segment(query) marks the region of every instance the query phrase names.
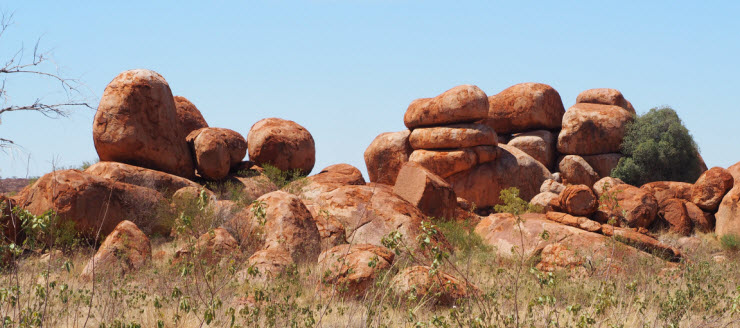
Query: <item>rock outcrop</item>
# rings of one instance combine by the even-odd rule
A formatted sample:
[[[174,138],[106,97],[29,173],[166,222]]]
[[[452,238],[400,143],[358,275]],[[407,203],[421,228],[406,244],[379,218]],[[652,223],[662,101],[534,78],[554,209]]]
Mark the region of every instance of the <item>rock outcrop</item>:
[[[588,186],[592,186],[599,180],[599,176],[596,172],[582,157],[575,155],[567,155],[558,163],[559,170],[564,184],[580,184]]]
[[[457,205],[457,198],[452,188],[445,180],[426,169],[419,164],[412,162],[408,162],[401,168],[393,192],[418,208],[426,215],[440,219],[452,219]]]
[[[181,96],[175,96],[174,99],[178,119],[186,137],[192,131],[208,127],[208,124],[196,106],[186,98]]]
[[[499,134],[506,134],[536,130],[551,130],[560,128],[565,110],[559,93],[549,85],[538,83],[521,83],[510,87],[495,95],[488,97],[489,106],[488,118],[482,122],[489,125]]]
[[[247,152],[247,142],[242,135],[235,131],[223,128],[203,128],[191,132],[186,138],[195,159],[195,164],[198,172],[202,177],[213,180],[220,180],[228,176],[231,169],[241,164]]]
[[[88,281],[96,277],[109,277],[109,275],[120,275],[138,270],[152,260],[151,243],[147,237],[134,223],[124,220],[117,224],[115,228],[106,238],[94,256],[87,264],[83,270],[80,277],[84,281]]]
[[[424,266],[413,266],[405,269],[398,273],[391,281],[391,288],[397,297],[404,299],[415,300],[427,300],[433,304],[445,306],[452,306],[459,300],[465,299],[479,293],[478,288],[471,284],[465,281],[443,272],[432,273],[432,268]]]
[[[376,137],[368,147],[364,153],[364,158],[370,182],[380,183],[388,185],[394,185],[396,178],[401,167],[404,163],[408,161],[409,157],[413,151],[409,142],[410,130],[405,131],[382,133]]]
[[[247,136],[249,159],[261,166],[269,164],[283,171],[299,170],[307,176],[311,171],[315,163],[315,144],[312,136],[307,129],[293,121],[276,118],[266,118],[255,123],[251,128]]]
[[[597,210],[599,203],[591,188],[585,185],[570,185],[559,195],[559,200],[560,208],[567,213],[577,216],[588,216],[592,214]]]
[[[581,92],[576,99],[576,103],[587,103],[618,106],[628,111],[634,115],[636,112],[631,103],[625,99],[621,92],[615,89],[603,88],[598,88],[596,89],[591,89]]]
[[[392,251],[384,247],[367,244],[350,245],[344,244],[332,248],[320,254],[318,261],[319,272],[323,273],[318,290],[331,296],[332,292],[343,296],[362,297],[371,286],[380,272],[389,268],[394,261],[395,255]]]
[[[413,149],[437,149],[464,148],[478,146],[496,146],[498,142],[497,134],[493,129],[486,125],[477,123],[471,123],[467,124],[457,124],[419,128],[414,129],[409,136],[409,143]]]
[[[120,182],[148,188],[159,192],[169,197],[176,191],[182,188],[187,187],[201,188],[200,185],[188,179],[163,172],[121,163],[115,162],[99,162],[87,168],[84,172],[113,182]]]
[[[601,223],[607,223],[613,218],[617,224],[624,224],[630,227],[637,228],[647,228],[652,224],[656,217],[658,210],[658,203],[655,197],[650,193],[643,189],[626,184],[619,184],[610,188],[609,191],[612,195],[613,201],[603,202],[600,207],[594,215],[594,218]]]
[[[463,85],[452,88],[433,98],[423,98],[414,100],[409,106],[404,116],[404,123],[410,129],[422,127],[474,122],[486,118],[488,111],[488,99],[485,93],[477,87],[472,85]]]
[[[477,147],[443,150],[430,150],[418,149],[413,152],[409,158],[409,162],[414,162],[419,164],[443,178],[446,178],[456,173],[468,170],[479,164],[495,161],[500,151],[495,146],[475,146]]]
[[[608,154],[589,155],[581,156],[594,170],[600,177],[609,177],[614,168],[616,168],[620,159],[624,156],[620,153],[606,153]]]
[[[558,151],[564,154],[585,155],[592,155],[619,152],[626,129],[627,124],[633,121],[633,114],[619,106],[582,103],[577,103],[565,112],[563,118],[562,129],[559,134],[557,147]]]
[[[692,187],[691,192],[691,201],[702,209],[708,211],[716,211],[725,195],[734,185],[734,178],[728,170],[718,167],[714,167],[703,173]]]
[[[512,139],[507,144],[523,151],[537,160],[549,169],[553,168],[555,159],[556,137],[552,132],[545,130],[538,130],[529,132],[515,134]]]
[[[728,235],[734,235],[740,238],[740,186],[735,186],[725,195],[720,205],[716,214],[716,224],[715,233],[720,237]]]

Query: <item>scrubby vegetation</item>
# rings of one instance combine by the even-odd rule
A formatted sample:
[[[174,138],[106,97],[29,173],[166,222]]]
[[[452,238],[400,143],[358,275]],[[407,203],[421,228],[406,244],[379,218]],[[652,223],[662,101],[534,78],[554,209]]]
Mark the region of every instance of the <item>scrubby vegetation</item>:
[[[629,124],[621,146],[624,157],[620,160],[618,165],[612,172],[612,176],[620,179],[629,184],[638,186],[653,181],[677,181],[693,183],[697,180],[701,173],[701,169],[698,148],[687,128],[683,124],[675,111],[669,107],[652,108],[647,114],[636,117],[634,122]]]

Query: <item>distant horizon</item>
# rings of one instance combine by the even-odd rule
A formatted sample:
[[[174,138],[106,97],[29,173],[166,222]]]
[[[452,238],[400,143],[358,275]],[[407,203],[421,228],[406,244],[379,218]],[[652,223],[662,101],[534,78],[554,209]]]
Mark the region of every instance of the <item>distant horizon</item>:
[[[81,7],[50,1],[27,2],[11,1],[0,6],[0,11],[14,14],[14,23],[1,38],[0,62],[10,58],[22,44],[29,51],[40,36],[40,48],[49,50],[63,75],[79,79],[86,86],[85,99],[95,109],[107,83],[127,69],[146,68],[160,72],[169,83],[174,95],[188,97],[201,111],[210,126],[233,129],[246,137],[251,126],[262,118],[277,117],[295,121],[313,133],[317,152],[313,175],[331,164],[348,163],[360,169],[367,180],[363,152],[379,133],[404,130],[403,116],[409,103],[416,98],[432,97],[459,84],[477,84],[489,97],[516,83],[537,82],[553,86],[559,92],[566,110],[575,103],[576,96],[583,90],[606,87],[620,90],[641,115],[652,108],[666,105],[675,109],[694,138],[708,167],[728,167],[740,160],[734,134],[740,111],[733,95],[739,87],[740,65],[735,63],[740,53],[740,23],[735,19],[740,13],[740,4],[727,1],[711,7],[695,3],[657,3],[623,2],[616,4],[537,4],[470,2],[452,4],[435,1],[338,1],[169,4],[134,1],[123,4],[94,3]],[[79,109],[68,118],[50,119],[29,111],[3,114],[0,137],[13,140],[23,148],[0,156],[0,178],[40,176],[57,167],[77,166],[97,158],[92,139],[93,109]],[[49,81],[8,76],[6,81],[11,104],[29,103],[39,97],[45,100],[60,99],[59,88]]]

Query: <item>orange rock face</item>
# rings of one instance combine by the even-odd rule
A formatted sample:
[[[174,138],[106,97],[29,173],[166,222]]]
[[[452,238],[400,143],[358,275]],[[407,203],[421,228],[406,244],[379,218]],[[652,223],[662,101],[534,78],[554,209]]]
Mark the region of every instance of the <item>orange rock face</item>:
[[[441,219],[453,219],[455,209],[457,206],[457,198],[452,188],[445,180],[426,169],[419,164],[413,162],[409,162],[404,165],[400,171],[393,190],[395,193],[421,210],[425,215]]]
[[[598,175],[602,177],[606,177],[610,176],[613,169],[618,165],[619,161],[623,156],[619,153],[611,153],[607,154],[592,155],[582,156],[585,161],[591,166]]]
[[[342,163],[329,166],[321,170],[318,174],[308,177],[308,180],[316,183],[325,184],[354,185],[365,185],[366,183],[359,169],[351,165]]]
[[[456,173],[468,170],[479,164],[489,162],[495,160],[498,155],[498,151],[497,147],[489,146],[476,146],[476,147],[448,150],[426,150],[420,149],[413,152],[409,158],[409,162],[416,162],[442,178],[446,178]]]
[[[669,225],[669,231],[677,234],[686,236],[690,235],[693,229],[692,222],[685,205],[686,201],[681,199],[674,199],[667,199],[659,204],[659,216]]]
[[[163,193],[164,195],[171,196],[176,191],[182,188],[187,187],[202,188],[199,184],[187,179],[174,175],[163,172],[121,163],[115,162],[99,162],[87,168],[84,172],[110,181],[126,183],[148,188]]]
[[[593,217],[599,222],[606,223],[612,218],[633,228],[647,228],[652,224],[656,217],[658,210],[658,203],[655,197],[650,193],[642,189],[626,184],[618,184],[607,191],[616,202],[616,205],[611,202],[603,202]]]
[[[198,260],[203,260],[210,265],[218,264],[223,259],[236,259],[240,254],[238,242],[234,238],[225,228],[217,228],[200,236],[196,242],[193,252],[186,246],[176,252],[175,257],[178,258],[194,255]]]
[[[504,134],[543,129],[547,130],[560,129],[565,111],[560,95],[555,89],[548,85],[539,83],[521,83],[510,87],[493,96],[489,97],[489,103],[488,118],[483,122],[490,126],[499,134]]]
[[[730,174],[732,175],[735,180],[736,185],[740,179],[740,162],[734,164],[727,169]]]
[[[601,197],[603,193],[607,192],[613,187],[617,185],[624,184],[624,183],[621,179],[609,177],[604,177],[596,182],[593,186],[593,189],[597,197]]]
[[[298,170],[307,175],[311,172],[315,163],[315,144],[312,135],[302,126],[292,121],[276,118],[268,118],[259,121],[251,127],[247,139],[249,147],[248,151],[250,160],[261,166],[265,164],[270,164],[283,171]]]
[[[288,251],[283,248],[272,248],[256,251],[247,261],[248,267],[254,268],[256,272],[255,276],[251,276],[246,269],[237,273],[238,280],[244,280],[246,279],[260,281],[268,281],[278,277],[285,272],[287,267],[294,263]]]
[[[424,266],[412,266],[401,271],[391,280],[391,288],[397,296],[403,299],[413,299],[417,300],[426,297],[433,296],[432,302],[437,305],[449,306],[454,305],[456,301],[467,298],[479,293],[478,288],[473,285],[444,272],[438,272],[435,274],[430,274],[432,268]]]
[[[733,235],[740,236],[740,187],[734,187],[725,195],[716,214],[716,227],[715,231],[718,236]]]
[[[568,155],[563,158],[558,165],[561,175],[564,184],[580,184],[588,186],[592,186],[599,180],[599,176],[595,171],[582,157],[575,155]]]
[[[92,259],[87,263],[80,276],[83,281],[89,281],[95,277],[106,276],[112,274],[122,275],[128,273],[138,270],[151,260],[152,255],[150,242],[146,235],[132,222],[124,220],[120,222],[110,234],[106,238]]]
[[[421,127],[473,122],[486,118],[488,111],[488,99],[485,93],[476,86],[470,85],[463,85],[452,88],[433,98],[423,98],[414,100],[409,106],[404,117],[404,124],[410,129]]]
[[[235,131],[229,129],[219,128],[203,128],[191,132],[186,139],[190,147],[195,158],[195,162],[198,172],[202,177],[213,180],[220,180],[228,176],[231,169],[237,166],[241,163],[247,152],[247,142],[242,135]]]
[[[146,233],[157,232],[168,233],[169,229],[165,223],[161,222],[156,212],[158,207],[163,203],[163,196],[154,190],[129,184],[111,181],[76,170],[63,170],[50,173],[42,177],[29,188],[20,193],[18,205],[36,215],[41,215],[46,211],[51,209],[55,211],[62,222],[69,221],[74,222],[75,227],[83,236],[95,237],[100,228],[100,235],[106,235],[111,233],[118,223],[126,219],[138,224]]]
[[[208,127],[208,124],[196,106],[186,98],[181,96],[175,96],[174,100],[176,108],[178,120],[179,120],[185,135],[186,135],[195,130]]]
[[[645,184],[640,188],[652,193],[656,198],[659,203],[665,200],[673,198],[684,199],[690,202],[691,198],[691,194],[692,184],[683,182],[665,181],[658,181]]]
[[[517,148],[499,144],[499,157],[494,161],[477,165],[471,169],[459,172],[446,178],[454,190],[457,196],[464,198],[473,203],[480,208],[501,204],[500,195],[501,190],[511,187],[519,188],[521,198],[528,201],[538,194],[540,187],[544,181],[552,177],[549,171],[541,163]]]
[[[498,143],[498,138],[496,133],[493,129],[486,125],[477,123],[471,123],[467,124],[456,124],[443,126],[420,128],[415,129],[410,133],[409,142],[413,149],[439,149],[462,148],[477,146],[496,146]]]
[[[558,151],[564,154],[591,155],[619,152],[626,129],[627,124],[633,120],[633,114],[617,106],[582,103],[577,103],[565,112],[562,123],[562,129],[559,135],[557,147]]]
[[[402,165],[407,162],[413,150],[409,142],[410,130],[405,131],[382,133],[375,138],[364,153],[364,158],[369,178],[371,182],[393,185]]]
[[[702,211],[698,206],[693,203],[686,201],[685,206],[687,210],[687,213],[694,227],[695,228],[702,232],[707,233],[714,231],[715,223],[715,216],[713,213],[707,212]]]
[[[509,146],[517,147],[543,164],[546,168],[550,169],[553,167],[555,159],[555,145],[556,137],[550,132],[546,130],[539,130],[530,132],[516,134],[508,143]]]
[[[725,194],[734,186],[734,178],[728,170],[718,167],[714,167],[702,174],[692,187],[691,192],[691,201],[704,210],[709,211],[716,211]]]
[[[139,69],[126,71],[114,78],[105,89],[95,116],[93,126],[93,138],[96,150],[101,161],[112,161],[125,163],[161,171],[188,178],[194,177],[195,170],[190,151],[185,141],[186,133],[179,121],[174,100],[169,86],[163,77],[154,71]]]
[[[615,89],[603,88],[596,89],[592,89],[584,91],[578,95],[576,103],[587,103],[618,106],[630,112],[634,115],[636,113],[634,108],[630,102],[625,99],[621,92]]]
[[[351,245],[346,244],[336,246],[320,254],[318,264],[321,272],[325,272],[318,290],[331,296],[332,291],[343,296],[362,297],[372,285],[377,275],[380,271],[388,269],[393,262],[395,255],[392,251],[384,247],[367,244]]]
[[[566,213],[578,216],[588,216],[594,213],[598,206],[598,201],[595,196],[590,187],[583,185],[568,185],[559,197],[560,208],[566,212]]]

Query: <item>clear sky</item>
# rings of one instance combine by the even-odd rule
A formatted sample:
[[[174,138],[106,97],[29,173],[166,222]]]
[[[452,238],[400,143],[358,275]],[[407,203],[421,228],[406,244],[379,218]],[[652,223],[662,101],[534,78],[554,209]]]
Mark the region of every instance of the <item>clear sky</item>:
[[[86,83],[88,100],[95,108],[106,85],[122,70],[147,67],[164,75],[175,94],[187,97],[200,109],[210,126],[230,128],[246,136],[253,123],[268,116],[294,120],[312,132],[317,148],[315,172],[334,163],[349,163],[365,171],[363,152],[378,133],[403,130],[403,113],[414,98],[434,96],[458,84],[475,84],[491,96],[518,82],[548,83],[558,90],[567,109],[581,90],[605,87],[620,89],[640,113],[661,105],[672,105],[692,133],[708,165],[726,167],[740,160],[738,138],[740,74],[740,1],[616,1],[610,2],[542,1],[259,1],[6,1],[0,2],[0,9],[15,13],[14,24],[0,40],[0,58],[2,62],[23,43],[28,48],[41,36],[41,48],[50,50],[62,73]],[[0,177],[42,175],[56,166],[72,166],[97,158],[92,139],[93,110],[82,109],[67,119],[52,120],[35,113],[10,113],[3,116],[0,137],[13,139],[24,148],[0,156]],[[59,96],[57,85],[9,76],[6,83],[12,103],[20,104],[38,97],[50,101]]]

